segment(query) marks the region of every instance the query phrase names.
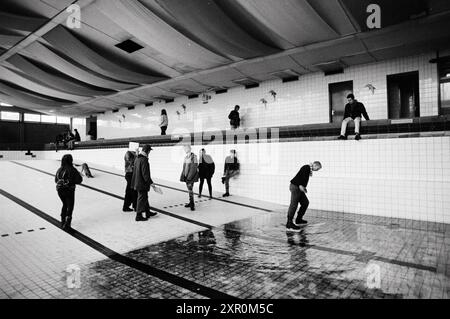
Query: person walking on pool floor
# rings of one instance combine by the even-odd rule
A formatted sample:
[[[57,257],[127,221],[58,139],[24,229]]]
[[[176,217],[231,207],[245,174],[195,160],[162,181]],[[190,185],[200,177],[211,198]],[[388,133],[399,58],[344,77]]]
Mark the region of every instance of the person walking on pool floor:
[[[211,200],[212,198],[212,188],[211,179],[214,174],[215,170],[215,164],[211,156],[207,154],[205,149],[200,150],[200,154],[199,158],[200,162],[198,166],[200,180],[199,191],[199,198],[203,197],[202,196],[202,192],[205,179],[206,179],[208,187],[210,198]]]
[[[287,222],[286,227],[287,231],[294,232],[300,232],[301,228],[300,226],[307,224],[307,221],[303,219],[309,205],[309,201],[306,195],[308,182],[314,171],[318,171],[322,168],[322,164],[317,161],[309,165],[304,165],[297,174],[291,181],[290,188],[291,196],[291,200],[287,215]],[[294,217],[299,203],[300,203],[300,207],[298,211],[296,219],[294,224]]]
[[[191,211],[195,211],[194,193],[193,191],[194,183],[198,182],[199,179],[198,162],[197,156],[191,152],[191,145],[185,145],[184,148],[186,155],[184,159],[182,173],[181,171],[180,181],[186,183],[189,195],[189,203],[186,204],[185,207],[188,208],[190,207]]]
[[[136,191],[132,188],[132,179],[134,167],[134,163],[136,158],[136,152],[130,151],[130,150],[126,152],[124,157],[125,167],[125,173],[126,187],[124,200],[123,207],[123,212],[129,212],[136,211],[137,207],[137,195]],[[129,208],[131,204],[132,208]]]
[[[73,165],[73,158],[71,154],[67,154],[62,157],[61,166],[56,173],[55,178],[56,187],[58,194],[63,204],[61,211],[61,227],[66,230],[71,228],[72,214],[74,209],[76,184],[81,184],[83,180],[81,175]]]
[[[150,211],[150,206],[148,200],[148,194],[151,186],[155,191],[156,187],[154,184],[150,174],[149,157],[150,152],[152,149],[149,145],[145,145],[142,150],[138,156],[135,160],[134,164],[134,168],[131,182],[133,189],[137,191],[137,198],[136,221],[145,221],[152,217],[158,214]],[[146,217],[142,216],[146,212]]]

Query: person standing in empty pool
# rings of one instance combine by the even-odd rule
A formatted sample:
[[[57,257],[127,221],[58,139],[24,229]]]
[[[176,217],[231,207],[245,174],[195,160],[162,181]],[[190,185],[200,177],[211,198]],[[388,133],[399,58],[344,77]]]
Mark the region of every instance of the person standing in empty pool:
[[[189,202],[184,207],[189,208],[193,211],[195,210],[194,193],[193,191],[194,183],[198,182],[199,178],[198,165],[198,161],[197,157],[191,150],[191,145],[185,145],[184,148],[186,155],[184,159],[182,173],[181,171],[180,181],[186,183],[189,195]]]
[[[154,184],[150,174],[149,155],[152,149],[150,145],[145,145],[138,156],[135,160],[131,183],[134,190],[137,191],[137,203],[136,216],[135,220],[138,222],[143,221],[147,221],[150,217],[158,215],[157,213],[151,212],[149,203],[148,198],[148,193],[151,187],[155,190],[156,186]],[[144,218],[144,212],[147,215]]]
[[[206,179],[208,187],[210,198],[211,200],[212,198],[212,186],[211,181],[213,174],[214,176],[215,168],[215,164],[211,156],[207,154],[205,149],[202,149],[200,152],[198,169],[199,171],[200,182],[199,189],[199,198],[203,197],[202,196],[202,192],[205,179]]]
[[[56,188],[59,196],[62,202],[63,206],[61,210],[61,227],[66,230],[71,228],[72,214],[73,214],[75,199],[75,189],[77,184],[81,184],[83,180],[81,175],[73,165],[73,158],[71,154],[67,154],[62,157],[61,166],[56,173],[55,178]]]
[[[225,186],[225,191],[226,191],[223,197],[228,197],[230,196],[229,189],[229,180],[234,177],[238,175],[240,171],[240,164],[238,159],[237,156],[236,150],[231,150],[230,152],[230,156],[226,157],[224,167],[224,173],[222,178],[222,182]]]
[[[287,231],[294,232],[301,232],[301,226],[307,224],[307,221],[303,219],[309,205],[309,201],[306,195],[308,182],[314,171],[318,171],[322,168],[322,164],[317,161],[309,165],[304,165],[297,174],[291,181],[290,185],[291,199],[290,205],[288,210],[286,227]],[[294,223],[294,218],[299,202],[300,205],[295,222]]]
[[[162,109],[161,114],[160,124],[159,125],[161,130],[161,134],[162,136],[166,135],[166,131],[168,127],[168,120],[167,111],[164,109]]]
[[[125,167],[125,173],[126,185],[125,196],[123,206],[123,212],[129,212],[136,211],[137,207],[137,192],[133,189],[132,184],[132,179],[134,167],[134,163],[136,158],[136,153],[132,151],[127,151],[124,157]],[[129,208],[131,204],[132,208]]]

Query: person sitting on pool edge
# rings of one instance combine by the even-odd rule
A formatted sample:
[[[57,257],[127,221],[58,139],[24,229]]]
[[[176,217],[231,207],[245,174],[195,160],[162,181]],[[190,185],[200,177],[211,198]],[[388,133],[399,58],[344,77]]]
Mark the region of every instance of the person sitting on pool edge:
[[[318,171],[322,168],[322,164],[316,160],[315,162],[309,165],[304,165],[297,174],[291,181],[290,188],[291,196],[291,200],[287,215],[287,222],[286,227],[287,231],[294,232],[300,232],[301,228],[300,226],[307,224],[307,221],[303,219],[309,205],[309,201],[306,195],[308,182],[314,171]],[[298,211],[296,219],[294,224],[294,217],[299,203],[300,203],[300,207]]]
[[[348,103],[345,107],[345,110],[341,128],[341,134],[338,139],[341,140],[347,140],[347,134],[346,132],[348,123],[353,120],[355,124],[355,140],[361,140],[360,130],[361,122],[362,115],[368,122],[370,119],[364,105],[356,100],[354,94],[349,94],[347,97]]]

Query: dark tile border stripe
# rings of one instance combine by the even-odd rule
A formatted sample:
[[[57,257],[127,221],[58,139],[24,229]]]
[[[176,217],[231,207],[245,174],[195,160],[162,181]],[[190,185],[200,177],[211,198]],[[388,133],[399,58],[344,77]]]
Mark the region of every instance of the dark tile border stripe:
[[[436,267],[422,265],[378,256],[374,256],[369,259],[407,267],[434,272],[438,272]],[[354,256],[358,258],[361,254],[349,251],[314,245],[304,245],[304,247],[343,255]],[[165,211],[152,207],[151,209],[166,215],[210,229],[220,229],[220,228],[190,219]],[[227,229],[227,231],[235,232],[247,236],[270,241],[279,241],[278,239],[267,236],[257,235],[245,232]],[[109,196],[123,200],[123,197],[86,185],[83,184],[79,185]],[[45,171],[37,169],[21,163],[11,162],[17,165],[43,173],[52,176],[54,175]],[[121,175],[106,171],[98,170],[107,173],[118,176],[122,176]],[[177,191],[186,192],[186,191],[170,187],[166,187]],[[240,204],[226,201],[222,201],[227,203],[240,205]],[[246,205],[241,205],[246,207]]]
[[[213,229],[213,226],[193,220],[162,210],[154,207],[150,207],[152,211],[153,210],[164,215],[179,219],[192,224],[209,229]],[[79,186],[98,192],[106,195],[120,200],[124,200],[124,197],[105,191],[94,187],[83,184],[79,185]],[[14,161],[10,161],[13,163],[20,166],[48,175],[53,177],[54,175],[45,171],[36,168],[20,163]]]
[[[275,212],[272,210],[263,208],[246,204],[239,203],[222,199],[213,196],[213,200],[215,200],[227,203],[244,207],[262,211],[267,212]],[[156,184],[155,182],[155,185],[169,189],[185,193],[188,193],[188,191],[174,187],[169,186],[161,184]],[[121,177],[125,177],[124,176],[119,174],[104,170],[95,168],[93,167],[89,167],[93,170],[94,170],[112,175]],[[194,192],[195,196],[199,194]]]
[[[87,236],[73,229],[65,232],[109,258],[115,261],[140,271],[144,273],[155,277],[203,296],[215,299],[237,299],[237,298],[227,294],[199,284],[156,268],[120,254],[107,247]],[[54,218],[40,210],[34,207],[0,188],[0,194],[26,209],[41,218],[53,225],[59,228],[60,222]]]

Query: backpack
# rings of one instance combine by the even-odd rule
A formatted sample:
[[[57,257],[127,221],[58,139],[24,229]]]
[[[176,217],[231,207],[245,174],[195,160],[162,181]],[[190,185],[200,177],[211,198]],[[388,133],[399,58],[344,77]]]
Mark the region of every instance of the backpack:
[[[60,179],[58,175],[58,179],[56,183],[56,189],[58,190],[67,189],[71,186],[69,186],[70,182],[68,178],[67,177],[67,170],[64,170],[63,176]]]

